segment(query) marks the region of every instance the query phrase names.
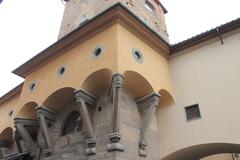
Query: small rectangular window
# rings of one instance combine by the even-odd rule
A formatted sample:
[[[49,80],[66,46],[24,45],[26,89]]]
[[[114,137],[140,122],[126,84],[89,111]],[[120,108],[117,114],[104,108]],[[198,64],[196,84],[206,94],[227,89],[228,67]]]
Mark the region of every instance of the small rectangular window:
[[[200,110],[199,109],[199,105],[197,104],[196,104],[189,106],[185,107],[186,114],[187,118],[187,122],[188,121],[199,119],[201,118]]]

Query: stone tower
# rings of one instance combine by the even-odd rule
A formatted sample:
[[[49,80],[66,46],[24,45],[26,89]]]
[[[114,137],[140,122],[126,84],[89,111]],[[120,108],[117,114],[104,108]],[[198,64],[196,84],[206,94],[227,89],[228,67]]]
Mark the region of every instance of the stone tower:
[[[66,0],[66,5],[64,13],[61,27],[59,35],[59,39],[88,21],[93,18],[97,16],[117,3],[121,3],[125,7],[133,14],[143,22],[166,41],[168,42],[168,36],[165,22],[164,15],[167,11],[163,6],[159,0]]]

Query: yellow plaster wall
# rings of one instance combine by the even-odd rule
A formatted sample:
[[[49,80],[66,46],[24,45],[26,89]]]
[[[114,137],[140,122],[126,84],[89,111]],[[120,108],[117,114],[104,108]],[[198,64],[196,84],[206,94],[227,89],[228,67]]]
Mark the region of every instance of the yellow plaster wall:
[[[0,133],[5,129],[8,127],[14,128],[13,120],[16,115],[18,111],[18,106],[19,102],[20,94],[18,94],[14,96],[10,99],[4,103],[0,105]],[[9,116],[9,112],[12,111],[13,111],[13,112],[12,116]]]
[[[239,114],[240,110],[239,103],[240,105],[240,84],[240,73],[239,71],[240,65],[239,61],[240,57],[240,43],[239,39],[240,35],[240,30],[233,35],[223,38],[224,44],[223,46],[217,37],[216,41],[196,49],[183,52],[182,54],[171,58],[169,62],[170,66],[172,82],[175,95],[175,102],[176,104],[170,107],[160,107],[157,112],[160,133],[159,131],[160,138],[159,143],[163,146],[160,151],[160,155],[165,156],[185,148],[200,144],[217,143],[223,143],[240,144]],[[199,104],[202,119],[187,122],[184,107],[195,104]]]
[[[27,76],[23,89],[19,107],[23,106],[27,102],[33,101],[40,105],[47,99],[47,97],[57,90],[64,87],[71,87],[75,89],[80,89],[83,82],[91,73],[97,70],[104,68],[108,68],[112,70],[116,70],[116,59],[113,57],[116,57],[116,25],[113,25],[94,36],[84,42],[79,44],[73,48],[70,48],[64,51],[62,55],[57,57],[46,64],[41,66],[36,70]],[[104,52],[99,58],[95,59],[92,54],[93,50],[98,46],[102,46],[104,48]],[[66,66],[66,70],[65,74],[61,76],[57,74],[59,67],[64,66],[62,65]],[[29,85],[33,82],[37,83],[36,90],[32,91],[33,92],[29,91]]]
[[[148,43],[143,40],[143,37],[138,36],[136,33],[132,32],[126,28],[126,27],[121,24],[118,24],[118,59],[118,69],[120,73],[124,73],[126,71],[134,71],[138,73],[144,77],[151,85],[154,91],[158,93],[161,89],[165,89],[166,90],[172,95],[173,95],[172,90],[168,60],[162,55],[166,54],[161,52],[163,51],[157,51],[151,47]],[[139,63],[133,58],[132,53],[133,48],[135,48],[139,49],[142,53],[144,58],[144,62],[143,63]],[[142,88],[139,89],[139,91],[143,90],[145,84],[142,84]],[[144,95],[140,93],[139,95]]]

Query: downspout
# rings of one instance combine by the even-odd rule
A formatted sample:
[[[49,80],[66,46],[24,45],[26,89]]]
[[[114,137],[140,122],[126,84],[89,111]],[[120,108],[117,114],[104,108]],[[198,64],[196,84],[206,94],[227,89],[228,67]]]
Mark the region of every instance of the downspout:
[[[221,33],[218,27],[216,29],[217,32],[222,45],[224,44]]]

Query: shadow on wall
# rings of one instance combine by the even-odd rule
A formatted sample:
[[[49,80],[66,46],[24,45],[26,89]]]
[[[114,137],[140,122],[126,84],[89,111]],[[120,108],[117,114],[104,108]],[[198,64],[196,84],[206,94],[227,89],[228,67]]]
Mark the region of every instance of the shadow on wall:
[[[222,143],[208,143],[210,144],[205,144],[197,145],[185,148],[172,153],[164,158],[162,159],[165,160],[195,160],[209,156],[217,154],[226,153],[240,153],[240,144]]]
[[[69,102],[74,101],[75,97],[74,93],[75,89],[70,87],[67,87],[59,89],[58,90],[54,92],[50,95],[47,98],[43,103],[42,106],[43,106],[53,111],[58,112],[62,110],[64,106],[68,104]]]
[[[34,108],[38,107],[38,104],[35,102],[29,102],[25,104],[19,112],[17,116],[17,117],[22,118],[29,118],[33,119],[37,118],[36,109]]]

